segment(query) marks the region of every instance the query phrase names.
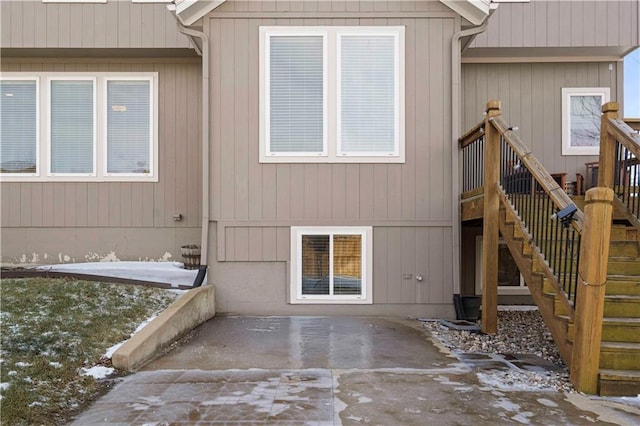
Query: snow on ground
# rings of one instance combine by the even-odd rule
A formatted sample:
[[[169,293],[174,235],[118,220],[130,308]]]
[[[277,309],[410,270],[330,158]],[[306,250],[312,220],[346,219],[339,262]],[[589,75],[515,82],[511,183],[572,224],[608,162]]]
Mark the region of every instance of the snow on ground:
[[[179,262],[148,262],[126,261],[120,261],[116,262],[101,262],[73,263],[37,266],[36,269],[44,271],[51,271],[103,276],[128,279],[132,279],[158,283],[167,283],[174,287],[181,285],[186,286],[192,286],[198,271],[183,269],[183,264]]]
[[[115,369],[114,368],[97,365],[90,368],[81,368],[82,373],[80,374],[87,376],[91,376],[97,380],[103,379],[114,373]]]

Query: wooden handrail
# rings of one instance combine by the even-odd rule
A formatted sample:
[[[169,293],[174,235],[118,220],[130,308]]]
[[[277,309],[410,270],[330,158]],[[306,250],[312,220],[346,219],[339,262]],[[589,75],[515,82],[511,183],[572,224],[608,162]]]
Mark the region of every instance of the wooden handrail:
[[[608,121],[607,131],[611,136],[615,137],[617,141],[626,147],[636,158],[640,158],[640,135],[624,121],[619,119],[609,118]]]
[[[484,134],[484,130],[485,124],[484,120],[477,124],[459,138],[458,141],[461,149],[472,143]]]
[[[558,210],[560,210],[574,203],[564,190],[558,184],[535,156],[533,156],[531,150],[523,143],[518,134],[512,131],[500,115],[489,120],[493,127],[501,134],[504,139],[512,148],[520,160],[539,184],[544,191],[548,194]],[[581,233],[584,226],[584,213],[579,209],[574,215],[574,220],[570,223],[577,231]]]

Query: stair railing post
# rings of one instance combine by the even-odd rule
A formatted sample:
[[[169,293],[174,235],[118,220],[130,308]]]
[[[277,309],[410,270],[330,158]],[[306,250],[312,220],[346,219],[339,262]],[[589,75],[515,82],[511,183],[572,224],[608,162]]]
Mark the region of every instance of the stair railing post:
[[[501,115],[501,102],[497,100],[490,100],[487,104],[485,121],[484,188],[483,241],[482,247],[483,251],[482,278],[482,332],[494,335],[497,331],[497,298],[499,235],[499,195],[497,189],[500,177],[500,135],[491,122],[493,118]]]
[[[615,146],[616,142],[614,137],[609,134],[608,129],[609,125],[608,120],[610,118],[618,119],[619,104],[615,102],[607,102],[602,106],[602,110],[600,134],[600,151],[598,171],[598,178],[597,185],[603,187],[613,188],[614,182],[615,158]]]
[[[588,190],[585,196],[586,205],[584,211],[585,218],[582,236],[577,294],[574,317],[575,332],[570,369],[570,379],[577,391],[589,394],[596,394],[598,390],[598,379],[606,282],[611,229],[613,192],[610,188],[599,187]]]

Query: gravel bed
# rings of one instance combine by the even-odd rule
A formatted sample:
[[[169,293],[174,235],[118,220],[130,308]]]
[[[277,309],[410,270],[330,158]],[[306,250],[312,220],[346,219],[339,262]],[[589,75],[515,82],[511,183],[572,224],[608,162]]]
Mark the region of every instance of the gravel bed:
[[[497,371],[492,373],[497,380],[504,380],[506,386],[511,386],[516,388],[521,384],[531,384],[539,388],[551,388],[561,391],[569,391],[573,389],[569,381],[569,373],[564,363],[549,331],[537,309],[529,310],[522,310],[516,307],[515,310],[498,310],[498,332],[494,335],[486,335],[478,332],[462,331],[449,328],[437,321],[430,321],[422,322],[425,328],[446,347],[457,353],[527,354],[533,354],[553,364],[557,368],[544,374],[522,371],[512,372]]]

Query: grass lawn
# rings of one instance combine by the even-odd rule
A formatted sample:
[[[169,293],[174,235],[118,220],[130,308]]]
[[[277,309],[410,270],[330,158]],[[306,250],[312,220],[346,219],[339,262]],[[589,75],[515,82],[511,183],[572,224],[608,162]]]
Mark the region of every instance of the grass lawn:
[[[84,374],[83,369],[98,365],[110,365],[110,360],[103,357],[107,349],[129,337],[139,324],[161,311],[180,295],[175,291],[131,285],[98,283],[68,279],[31,278],[27,279],[8,279],[0,281],[0,315],[1,325],[0,366],[1,424],[7,425],[64,424],[72,414],[85,407],[106,384]]]

